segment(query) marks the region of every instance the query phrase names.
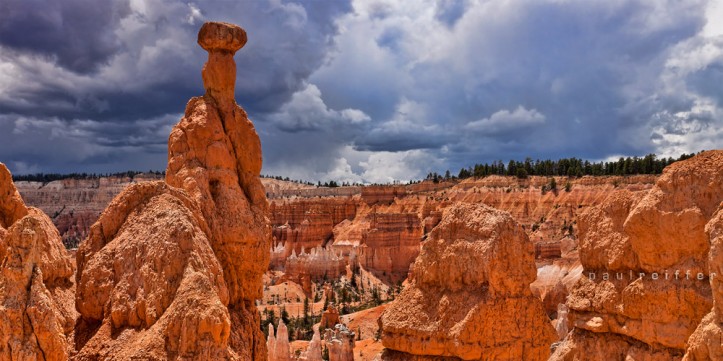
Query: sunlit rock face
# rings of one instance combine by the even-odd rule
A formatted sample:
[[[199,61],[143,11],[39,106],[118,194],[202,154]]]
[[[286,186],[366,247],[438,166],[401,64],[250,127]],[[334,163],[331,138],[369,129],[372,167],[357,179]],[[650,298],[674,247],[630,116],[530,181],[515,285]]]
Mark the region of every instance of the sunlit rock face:
[[[12,181],[12,177],[4,164],[0,163],[0,360],[67,360],[70,351],[69,344],[77,315],[73,307],[74,284],[72,278],[74,270],[72,262],[61,241],[60,235],[48,217],[38,209],[26,207]]]
[[[79,360],[148,358],[152,359],[237,360],[266,360],[266,345],[254,303],[261,295],[261,277],[269,263],[270,231],[266,214],[268,207],[260,180],[261,150],[259,138],[245,113],[234,101],[235,65],[232,55],[246,43],[246,34],[239,26],[223,23],[205,23],[199,32],[198,44],[210,53],[202,74],[207,94],[190,100],[183,118],[173,129],[169,138],[169,162],[165,181],[139,183],[129,187],[114,199],[91,229],[88,239],[78,249],[78,290],[76,301],[80,319],[76,328],[75,345]]]
[[[543,309],[541,301],[533,295],[529,286],[536,277],[533,246],[521,226],[507,213],[482,205],[458,204],[445,209],[441,222],[431,233],[413,267],[409,284],[400,295],[384,312],[379,322],[382,329],[382,341],[387,350],[384,357],[389,360],[403,359],[402,354],[413,360],[433,360],[437,357],[447,357],[471,360],[493,359],[500,360],[545,360],[549,357],[550,344],[558,338]]]
[[[570,309],[571,332],[553,355],[552,360],[599,360],[622,359],[647,360],[680,360],[688,348],[688,359],[697,360],[699,355],[717,352],[706,346],[716,331],[712,316],[705,316],[712,310],[717,284],[714,277],[709,283],[709,274],[719,271],[717,219],[723,195],[723,151],[709,151],[667,167],[652,189],[643,193],[614,192],[599,206],[593,207],[580,215],[580,261],[584,268],[583,276],[572,290],[567,303]]]

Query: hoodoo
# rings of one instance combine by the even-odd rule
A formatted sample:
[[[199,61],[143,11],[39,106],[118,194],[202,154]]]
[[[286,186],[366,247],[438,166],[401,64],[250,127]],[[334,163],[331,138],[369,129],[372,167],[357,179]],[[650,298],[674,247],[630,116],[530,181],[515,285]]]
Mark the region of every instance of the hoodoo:
[[[233,56],[246,42],[245,30],[233,24],[211,22],[202,25],[197,43],[210,54],[202,73],[206,95],[190,99],[184,116],[171,133],[169,140],[169,161],[165,182],[149,182],[133,185],[120,194],[103,213],[78,251],[78,278],[77,308],[81,315],[75,337],[78,359],[130,359],[138,357],[156,359],[217,359],[266,360],[266,345],[254,303],[261,295],[261,277],[269,262],[270,231],[266,214],[268,206],[260,180],[261,158],[260,140],[246,114],[234,101],[235,67]]]
[[[210,228],[210,243],[221,265],[229,291],[229,302],[234,330],[239,330],[230,340],[233,348],[252,348],[251,355],[263,352],[266,348],[255,303],[262,295],[262,276],[269,264],[270,228],[267,216],[268,206],[260,176],[262,157],[260,140],[245,111],[235,103],[234,96],[236,68],[232,55],[246,43],[246,32],[236,25],[212,22],[203,25],[198,36],[198,44],[210,54],[203,70],[203,77],[206,95],[189,100],[185,115],[172,131],[169,140],[169,162],[165,179],[169,185],[184,189],[199,206]]]
[[[431,233],[412,269],[410,283],[399,296],[384,312],[379,322],[382,330],[382,342],[387,349],[382,358],[386,360],[437,360],[441,359],[484,360],[546,360],[549,355],[549,346],[557,337],[539,299],[533,296],[529,286],[536,276],[533,247],[521,226],[507,213],[482,205],[457,204],[445,210],[441,222]]]

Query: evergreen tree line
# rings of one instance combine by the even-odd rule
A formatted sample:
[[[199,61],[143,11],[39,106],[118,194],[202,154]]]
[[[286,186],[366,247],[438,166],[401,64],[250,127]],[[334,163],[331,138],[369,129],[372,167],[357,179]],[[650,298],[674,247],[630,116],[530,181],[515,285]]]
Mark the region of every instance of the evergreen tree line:
[[[620,157],[617,161],[605,162],[592,162],[576,158],[563,158],[556,161],[552,160],[533,160],[529,157],[523,161],[511,160],[506,164],[500,160],[491,163],[477,164],[471,167],[460,169],[457,178],[462,179],[473,177],[483,177],[491,175],[516,176],[521,179],[531,175],[544,176],[575,176],[579,177],[584,175],[601,176],[648,174],[660,174],[665,167],[677,161],[688,159],[694,157],[695,153],[683,154],[676,159],[671,157],[667,158],[659,158],[654,154],[649,154],[643,157]],[[434,173],[428,174],[427,179],[439,181],[453,178],[448,170],[444,176]]]
[[[148,170],[148,172],[133,171],[129,171],[114,173],[71,173],[67,174],[53,173],[40,173],[21,175],[13,175],[13,182],[24,181],[48,183],[54,181],[68,179],[97,179],[107,177],[127,177],[131,179],[140,174],[153,174],[159,176],[164,176],[166,172]]]

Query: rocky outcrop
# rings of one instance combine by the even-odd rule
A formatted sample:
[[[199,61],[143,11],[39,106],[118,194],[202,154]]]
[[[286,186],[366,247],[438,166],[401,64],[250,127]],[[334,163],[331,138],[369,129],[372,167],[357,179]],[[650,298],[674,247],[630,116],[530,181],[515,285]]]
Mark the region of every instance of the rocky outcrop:
[[[687,349],[683,361],[700,361],[719,360],[723,359],[723,278],[723,232],[723,202],[716,214],[706,226],[706,231],[710,240],[710,249],[708,259],[710,270],[710,278],[714,307],[703,319],[701,323],[687,341]]]
[[[329,352],[329,361],[354,361],[354,357],[355,333],[349,330],[342,324],[338,324],[332,329],[326,329],[325,334],[325,342]]]
[[[210,55],[202,73],[207,95],[189,100],[184,118],[174,127],[169,139],[169,162],[165,182],[150,182],[133,185],[117,196],[90,230],[90,235],[78,250],[78,289],[76,305],[81,317],[76,328],[75,342],[79,360],[110,359],[209,359],[266,360],[266,347],[254,301],[261,297],[262,275],[268,266],[270,230],[266,216],[267,204],[259,176],[261,165],[261,150],[258,136],[243,110],[234,101],[235,66],[232,55],[246,43],[246,33],[239,26],[223,23],[207,23],[200,29],[198,42]]]
[[[15,223],[15,222],[28,214],[28,209],[22,199],[17,189],[12,182],[12,177],[9,171],[5,165],[0,162],[0,228],[7,229]]]
[[[551,318],[557,318],[558,305],[566,302],[569,293],[574,287],[582,275],[583,268],[577,259],[556,259],[546,264],[537,264],[537,277],[530,287],[534,295],[542,300],[544,309]]]
[[[445,210],[441,223],[433,230],[413,266],[409,284],[384,312],[379,322],[384,346],[392,351],[386,353],[388,359],[402,359],[399,354],[407,354],[409,359],[432,360],[436,357],[447,357],[471,360],[493,359],[500,360],[547,360],[550,345],[557,337],[538,299],[533,296],[529,286],[536,276],[533,247],[522,228],[509,214],[483,205],[457,204]]]
[[[71,278],[74,271],[71,261],[61,241],[60,236],[48,217],[38,209],[26,207],[13,184],[7,168],[0,162],[0,360],[67,360],[69,355],[69,342],[71,338],[76,316],[72,303],[74,288]]]
[[[79,360],[106,359],[130,359],[140,357],[155,359],[179,358],[210,359],[229,359],[235,356],[228,346],[231,329],[231,319],[228,309],[229,295],[221,266],[209,244],[209,228],[198,207],[183,191],[170,187],[163,182],[150,182],[130,186],[114,200],[91,229],[91,234],[78,250],[78,289],[75,303],[81,317],[76,330],[76,346]]]
[[[591,208],[580,215],[580,260],[584,268],[583,276],[571,292],[567,303],[570,308],[569,320],[574,328],[565,341],[556,351],[551,360],[599,359],[678,360],[683,356],[689,337],[712,307],[711,287],[708,281],[710,244],[705,225],[713,216],[723,199],[723,151],[703,152],[692,159],[669,165],[650,191],[639,193],[621,191],[611,194],[600,206]],[[591,358],[591,349],[597,350],[596,357]]]
[[[322,331],[328,328],[332,328],[336,325],[340,323],[340,317],[339,312],[334,306],[330,304],[326,310],[322,314],[319,327]]]

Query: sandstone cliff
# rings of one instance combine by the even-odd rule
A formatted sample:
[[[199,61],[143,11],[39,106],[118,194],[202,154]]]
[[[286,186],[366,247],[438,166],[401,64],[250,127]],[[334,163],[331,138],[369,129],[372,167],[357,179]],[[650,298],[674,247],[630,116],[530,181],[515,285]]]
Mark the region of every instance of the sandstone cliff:
[[[290,256],[292,251],[300,253],[302,248],[308,250],[320,246],[325,246],[333,237],[333,227],[345,220],[353,219],[356,215],[358,201],[350,198],[326,198],[324,199],[308,199],[280,200],[272,202],[270,207],[271,221],[274,228],[273,236],[276,241],[285,244],[286,257]]]
[[[519,224],[507,213],[482,205],[458,204],[446,209],[441,222],[431,233],[413,267],[410,283],[393,303],[388,306],[379,320],[387,359],[403,359],[400,353],[408,354],[410,359],[431,360],[435,357],[454,357],[466,360],[494,359],[499,360],[545,360],[549,354],[549,346],[556,338],[555,331],[544,312],[541,302],[532,295],[529,286],[535,277],[533,246]]]
[[[613,193],[599,206],[591,208],[580,215],[580,260],[584,268],[583,276],[573,289],[568,300],[571,324],[574,328],[550,360],[600,360],[621,359],[644,360],[679,360],[683,355],[689,337],[712,307],[711,287],[708,281],[709,264],[710,239],[706,232],[706,225],[713,216],[723,199],[723,151],[711,151],[667,167],[652,189],[643,193],[621,191]],[[715,245],[714,221],[707,229]],[[706,327],[702,326],[698,338],[703,340]]]
[[[10,174],[4,164],[0,164],[0,360],[67,360],[70,351],[68,347],[76,317],[72,302],[74,287],[71,277],[74,271],[72,263],[61,241],[60,236],[48,217],[39,210],[26,207],[12,182]]]

